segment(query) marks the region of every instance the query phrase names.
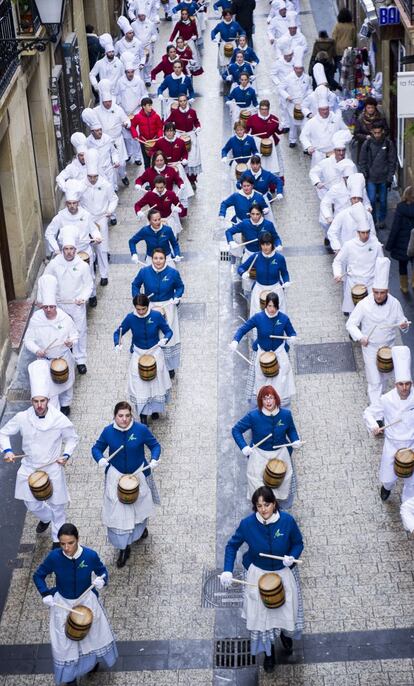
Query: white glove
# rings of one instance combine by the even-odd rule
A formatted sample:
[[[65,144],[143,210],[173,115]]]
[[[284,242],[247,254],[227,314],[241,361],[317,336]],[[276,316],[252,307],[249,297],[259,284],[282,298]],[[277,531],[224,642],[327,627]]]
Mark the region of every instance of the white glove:
[[[133,254],[131,257],[131,261],[135,264],[138,264],[139,260],[138,256],[137,254]]]
[[[229,345],[230,349],[233,351],[237,350],[238,344],[239,343],[235,340],[232,340],[230,344]]]
[[[108,460],[107,459],[103,457],[98,462],[98,466],[100,466],[102,468],[106,468],[110,464]]]
[[[214,42],[217,42],[215,43],[220,44],[220,38],[221,37],[217,36],[214,38]]]
[[[155,468],[159,465],[159,461],[152,458],[149,464],[149,465],[152,470],[157,469]]]
[[[155,43],[157,39],[157,37],[156,36],[152,36],[150,41],[151,43]]]
[[[269,207],[265,207],[263,210],[263,214],[265,215],[269,213]]]
[[[300,448],[302,444],[302,441],[301,440],[297,440],[292,443],[292,447],[295,448]]]
[[[282,252],[283,250],[283,246],[281,245],[279,245],[275,247],[275,250],[278,252]]]
[[[142,185],[138,184],[135,184],[135,187],[136,191],[140,192],[142,189]]]
[[[225,217],[224,216],[220,216],[219,215],[218,220],[220,224],[220,225],[224,224],[225,221]]]
[[[164,101],[164,96],[161,94],[159,94],[158,97],[158,99],[162,101],[163,99]]]
[[[52,595],[48,595],[42,598],[43,602],[46,606],[51,608],[54,604],[54,598]]]
[[[283,288],[285,288],[285,289],[290,287],[291,286],[291,282],[286,282],[283,284]]]
[[[94,587],[98,589],[98,590],[102,589],[105,585],[105,579],[101,576],[99,576],[95,578],[92,583]]]
[[[181,262],[184,259],[183,256],[179,255],[176,255],[173,259],[174,262],[177,263]]]
[[[245,280],[250,279],[249,270],[248,270],[244,272],[243,271],[242,278],[243,279]]]
[[[221,158],[221,160],[223,164],[227,164],[228,162],[228,158],[229,157],[225,156]]]
[[[174,214],[178,214],[180,211],[180,207],[175,205],[172,205],[171,208],[171,213]]]
[[[232,249],[236,249],[239,245],[236,241],[232,240],[229,243],[229,247]]]
[[[289,567],[294,563],[295,559],[294,557],[289,555],[285,555],[283,558],[283,564],[285,567]]]
[[[120,353],[122,349],[122,344],[119,344],[115,346],[115,351],[118,353]]]
[[[178,305],[180,302],[180,298],[178,297],[174,297],[172,300],[172,304],[174,305]]]
[[[185,166],[188,164],[188,159],[182,159],[181,162],[182,165]]]
[[[233,574],[230,572],[223,572],[220,576],[220,581],[223,587],[227,589],[231,586],[233,578]]]
[[[226,81],[230,82],[232,81],[232,77],[233,76],[229,75],[226,77]]]
[[[141,210],[139,210],[136,214],[137,219],[141,220],[145,218],[145,213]]]
[[[245,446],[242,450],[242,453],[247,457],[248,457],[252,454],[253,450],[253,448],[249,446]]]
[[[163,348],[164,347],[166,346],[168,342],[167,338],[164,337],[159,340],[159,346]]]
[[[282,193],[277,193],[276,198],[277,201],[283,200],[283,196],[284,197]]]

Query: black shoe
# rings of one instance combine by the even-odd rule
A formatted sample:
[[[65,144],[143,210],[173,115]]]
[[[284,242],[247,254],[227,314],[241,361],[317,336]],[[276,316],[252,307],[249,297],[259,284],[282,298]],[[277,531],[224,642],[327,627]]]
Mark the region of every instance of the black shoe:
[[[324,246],[326,247],[330,247],[330,243],[329,239],[325,237],[324,240]]]
[[[175,370],[169,370],[169,375],[171,379],[175,378]]]
[[[145,82],[145,86],[149,88],[150,86],[151,88],[151,82]]]
[[[39,521],[36,528],[36,533],[39,534],[43,533],[49,527],[50,523],[50,520],[49,522],[45,522]]]
[[[70,682],[65,682],[66,686],[77,686],[78,683],[76,679],[75,679]]]
[[[270,656],[266,655],[265,656],[263,664],[264,671],[268,673],[272,672],[274,668],[275,664],[274,649],[272,645],[272,652]]]
[[[69,416],[70,414],[70,406],[62,406],[60,409],[61,413],[65,415],[65,416]]]
[[[122,181],[122,182],[125,187],[128,187],[130,184],[129,180],[127,176],[126,176],[120,180]]]
[[[78,373],[82,375],[86,374],[87,372],[87,368],[85,364],[78,364],[77,367]]]
[[[117,218],[115,217],[111,217],[109,222],[111,226],[113,226],[117,225]]]
[[[145,528],[141,537],[141,539],[146,539],[148,537],[148,533],[149,533],[147,528]]]
[[[97,297],[95,296],[93,296],[89,298],[89,306],[93,308],[95,308],[97,305]]]
[[[282,129],[281,132],[283,134],[285,134],[289,132],[290,131],[290,127],[286,127]]]
[[[142,165],[142,161],[140,160],[135,160],[135,165],[140,166]]]
[[[51,550],[58,549],[60,548],[60,543],[58,542],[53,542]]]
[[[117,567],[120,568],[124,567],[129,557],[130,551],[129,546],[127,546],[127,548],[123,550],[120,550],[119,555],[116,562]]]
[[[294,148],[296,147],[296,143],[289,143],[289,148]]]
[[[153,420],[158,420],[159,418],[159,413],[157,412],[153,412],[151,416]]]
[[[382,420],[377,420],[377,424],[379,428],[383,428],[384,426],[384,421]]]
[[[111,261],[111,255],[108,251],[107,255],[108,263]]]
[[[386,501],[389,497],[391,493],[391,491],[386,489],[384,486],[381,486],[380,497],[382,501]]]
[[[287,636],[282,632],[281,631],[280,638],[283,646],[285,650],[289,655],[292,654],[293,650],[293,640],[292,638]]]
[[[171,16],[166,16],[165,19],[165,21],[169,22],[173,21],[172,20]]]
[[[100,283],[100,285],[104,287],[108,285],[108,278],[101,278]]]
[[[140,414],[140,420],[142,424],[146,425],[148,424],[148,420],[147,415],[143,414]]]

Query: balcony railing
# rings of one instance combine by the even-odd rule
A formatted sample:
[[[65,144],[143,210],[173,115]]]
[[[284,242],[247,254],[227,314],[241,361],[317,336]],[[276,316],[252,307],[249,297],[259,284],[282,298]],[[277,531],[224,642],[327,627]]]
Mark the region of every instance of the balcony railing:
[[[411,24],[414,24],[414,0],[399,0],[399,2],[402,7],[402,8],[410,20]]]
[[[11,0],[0,0],[0,97],[2,96],[13,76],[19,64],[18,55],[17,44],[6,40],[15,38],[15,32],[11,2]]]
[[[33,0],[17,0],[15,4],[18,25],[17,28],[19,34],[28,35],[35,35],[40,28],[41,25],[40,20],[36,6]]]

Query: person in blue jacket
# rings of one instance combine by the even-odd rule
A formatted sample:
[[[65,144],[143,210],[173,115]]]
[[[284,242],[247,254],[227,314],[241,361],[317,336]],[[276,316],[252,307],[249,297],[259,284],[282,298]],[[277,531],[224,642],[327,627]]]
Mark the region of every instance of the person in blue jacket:
[[[223,76],[230,61],[232,55],[230,54],[227,56],[223,50],[230,48],[235,48],[238,37],[246,33],[239,23],[233,20],[233,15],[231,9],[223,9],[222,20],[215,26],[211,32],[211,39],[218,43],[218,55],[217,64],[220,75]]]
[[[292,397],[295,393],[295,386],[293,373],[285,347],[286,342],[294,340],[296,333],[288,316],[279,310],[279,296],[271,291],[266,297],[264,310],[251,317],[237,329],[230,344],[230,350],[236,351],[241,340],[249,331],[256,329],[257,337],[252,346],[253,352],[247,382],[247,400],[254,403],[258,392],[263,385],[269,384],[273,386],[281,398],[281,406],[288,406]],[[262,365],[266,359],[274,356],[263,356],[263,352],[276,352],[275,376],[264,375]]]
[[[283,200],[283,192],[284,186],[281,177],[265,169],[261,165],[261,160],[259,155],[255,155],[251,157],[248,170],[241,175],[240,179],[236,185],[239,189],[243,178],[250,178],[253,182],[253,188],[264,195],[270,200],[274,192],[276,192],[276,200]]]
[[[254,51],[248,44],[247,35],[243,35],[239,37],[237,42],[237,46],[234,51],[230,61],[232,64],[235,60],[237,52],[241,51],[243,52],[244,60],[249,63],[254,67],[258,65],[260,61],[257,55]]]
[[[256,142],[253,137],[247,134],[244,124],[240,121],[236,121],[233,127],[234,132],[234,136],[231,136],[227,142],[221,150],[221,161],[225,164],[232,163],[234,160],[240,164],[246,164],[252,155],[257,155],[257,149]]]
[[[250,210],[250,215],[248,219],[245,219],[227,229],[225,235],[231,251],[240,250],[237,243],[234,239],[235,234],[241,234],[242,242],[255,241],[244,246],[242,262],[247,258],[260,250],[259,239],[262,234],[268,233],[273,237],[276,250],[282,251],[282,241],[273,223],[267,219],[264,219],[263,208],[257,204],[253,203]]]
[[[120,353],[122,349],[122,336],[130,330],[132,335],[132,354],[130,359],[128,375],[128,387],[130,400],[142,423],[147,424],[147,418],[150,413],[153,419],[159,419],[159,412],[165,412],[165,408],[168,401],[171,382],[165,362],[163,349],[172,337],[173,333],[166,320],[160,312],[150,310],[150,300],[146,295],[140,294],[133,298],[134,311],[127,315],[113,334],[114,343],[116,352]]]
[[[132,542],[148,537],[148,518],[152,511],[153,505],[161,503],[151,470],[158,466],[161,448],[158,442],[148,427],[134,420],[131,406],[128,402],[122,401],[117,403],[114,409],[114,421],[105,427],[92,448],[92,457],[105,472],[105,482],[103,504],[103,523],[107,526],[108,540],[120,552],[116,563],[118,568],[124,567],[130,555]],[[135,475],[139,480],[139,496],[135,503],[129,504],[122,503],[118,498],[117,489],[119,480],[124,474]],[[150,462],[145,458],[145,446],[150,450],[151,458]],[[103,454],[108,450],[108,458]]]
[[[302,444],[299,438],[290,410],[280,407],[280,397],[272,386],[266,385],[261,388],[257,396],[257,408],[249,412],[236,423],[232,429],[233,438],[244,455],[248,458],[247,469],[247,480],[248,484],[247,495],[249,500],[257,488],[265,484],[263,476],[269,460],[274,459],[282,460],[286,467],[286,472],[282,482],[277,488],[272,487],[281,509],[290,509],[297,489],[296,484],[296,475],[293,462],[291,457],[293,448],[299,448]],[[251,439],[248,444],[243,435],[247,432],[251,432]]]
[[[276,250],[273,236],[269,233],[263,233],[259,239],[260,251],[250,256],[238,267],[238,274],[244,278],[249,278],[249,271],[253,261],[256,272],[256,276],[255,281],[251,295],[250,308],[250,317],[263,309],[261,305],[260,300],[263,291],[268,292],[276,292],[279,297],[279,306],[282,311],[286,313],[286,300],[284,291],[290,284],[290,280],[285,257]]]
[[[164,348],[164,356],[170,378],[174,378],[176,370],[180,367],[180,336],[178,312],[178,307],[184,292],[184,285],[178,270],[166,265],[166,255],[162,248],[156,248],[152,255],[152,265],[140,269],[132,284],[132,293],[133,297],[141,292],[142,287],[146,296],[151,297],[151,308],[161,311],[166,318],[173,332],[173,336]]]
[[[129,247],[131,255],[131,260],[136,264],[139,262],[136,250],[136,246],[140,241],[144,241],[146,245],[146,259],[149,262],[155,248],[161,247],[170,261],[181,262],[180,246],[171,227],[163,224],[161,215],[158,209],[154,208],[149,210],[147,217],[148,217],[149,224],[143,227],[129,239]]]
[[[243,567],[247,570],[246,581],[255,587],[246,585],[243,612],[250,635],[252,655],[265,652],[264,668],[267,673],[273,671],[275,664],[275,641],[279,636],[286,652],[291,655],[293,646],[293,638],[300,640],[303,629],[303,606],[299,575],[296,562],[302,553],[304,545],[301,532],[294,518],[288,513],[280,510],[272,489],[263,485],[255,491],[252,498],[253,513],[241,520],[235,532],[226,545],[224,560],[224,570],[220,578],[224,588],[230,587],[233,579],[233,570],[238,550],[243,544],[247,545],[247,551],[242,556]],[[260,579],[266,573],[275,573],[274,584],[282,582],[285,599],[284,604],[276,608],[266,608],[259,593]],[[262,557],[261,553],[281,558]]]
[[[198,10],[199,8],[199,3],[194,0],[192,0],[189,2],[185,0],[181,0],[181,2],[180,2],[173,7],[172,12],[172,13],[176,13],[181,10],[184,9],[188,11],[189,16],[194,16]]]
[[[216,0],[218,1],[213,4],[213,9],[216,11],[222,10],[222,12],[225,10],[230,10],[232,4],[231,0]]]
[[[174,99],[178,99],[179,95],[186,95],[191,102],[194,97],[194,91],[191,77],[187,76],[183,73],[183,63],[178,59],[173,65],[174,72],[165,77],[158,89],[157,93],[160,100],[164,100],[164,90],[168,91],[168,97]]]
[[[65,523],[59,528],[58,535],[60,547],[52,550],[33,574],[33,580],[43,599],[43,603],[50,609],[50,635],[55,678],[56,684],[66,684],[76,686],[78,677],[97,671],[100,662],[110,668],[115,664],[118,654],[114,636],[98,597],[98,591],[108,584],[108,572],[97,552],[80,544],[78,530],[72,523]],[[65,629],[69,609],[79,604],[88,607],[93,613],[92,625],[86,637],[79,641],[71,640],[66,636]],[[49,575],[54,575],[54,587],[48,587],[46,580]],[[88,590],[92,584],[94,589]]]
[[[228,82],[239,85],[240,81],[240,77],[242,73],[247,74],[250,80],[254,75],[252,66],[244,59],[244,55],[242,51],[236,51],[236,59],[230,63],[227,69],[227,73],[222,77]]]
[[[231,220],[233,221],[237,220],[242,221],[246,219],[250,216],[250,212],[253,205],[257,205],[262,209],[264,214],[268,213],[268,207],[264,198],[261,194],[253,190],[253,185],[251,179],[244,179],[241,189],[232,194],[221,202],[219,213],[219,218],[224,220],[227,210],[231,207],[233,207],[235,213]]]
[[[250,84],[250,79],[248,71],[242,71],[239,76],[239,84],[235,86],[226,99],[226,104],[230,105],[233,121],[238,120],[240,116],[241,111],[251,109],[259,106],[255,89]],[[244,134],[248,136],[250,134],[245,134],[244,130]]]

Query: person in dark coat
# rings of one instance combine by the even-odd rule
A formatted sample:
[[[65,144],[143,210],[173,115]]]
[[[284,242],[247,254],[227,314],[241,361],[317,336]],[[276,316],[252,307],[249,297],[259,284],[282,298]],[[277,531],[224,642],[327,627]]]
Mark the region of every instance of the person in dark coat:
[[[365,101],[363,109],[356,120],[353,140],[356,151],[356,158],[355,163],[358,164],[359,156],[362,145],[367,139],[371,137],[371,131],[374,124],[383,119],[383,115],[379,110],[377,101],[373,96],[368,96]],[[387,126],[385,126],[385,132],[387,136],[389,132]]]
[[[390,252],[392,258],[398,261],[399,265],[400,285],[400,289],[404,294],[408,294],[408,262],[412,262],[412,258],[408,257],[407,250],[411,235],[411,231],[414,227],[414,186],[408,186],[404,191],[402,197],[401,202],[397,205],[391,230],[386,246],[386,250]],[[414,270],[411,279],[411,285],[414,290]]]
[[[385,124],[382,120],[373,124],[370,137],[363,144],[360,152],[358,168],[360,172],[364,174],[367,186],[367,193],[373,209],[372,213],[373,219],[378,229],[384,228],[387,211],[387,200],[388,192],[391,188],[394,174],[396,169],[397,157],[395,145],[385,133]],[[378,213],[377,211],[377,196],[379,203]]]
[[[89,62],[91,71],[95,64],[105,53],[100,44],[98,36],[94,32],[94,27],[89,24],[85,26],[86,33],[87,45]]]
[[[254,23],[253,22],[253,15],[256,5],[255,0],[232,0],[231,9],[232,13],[236,16],[234,18],[239,24],[245,30],[249,46],[252,46],[252,36]]]

